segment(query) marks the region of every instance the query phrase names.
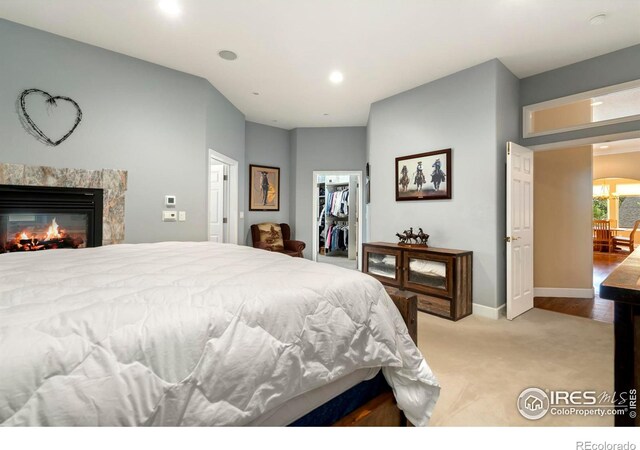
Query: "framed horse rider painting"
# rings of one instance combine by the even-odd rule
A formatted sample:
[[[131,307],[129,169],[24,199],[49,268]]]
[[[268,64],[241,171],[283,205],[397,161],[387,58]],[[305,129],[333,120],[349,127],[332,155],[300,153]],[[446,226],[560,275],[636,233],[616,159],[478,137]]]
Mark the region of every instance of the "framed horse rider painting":
[[[451,199],[451,149],[444,149],[435,151],[399,157],[395,159],[396,171],[396,201],[419,200]]]
[[[250,211],[279,211],[280,193],[280,168],[267,166],[250,165],[249,208]]]

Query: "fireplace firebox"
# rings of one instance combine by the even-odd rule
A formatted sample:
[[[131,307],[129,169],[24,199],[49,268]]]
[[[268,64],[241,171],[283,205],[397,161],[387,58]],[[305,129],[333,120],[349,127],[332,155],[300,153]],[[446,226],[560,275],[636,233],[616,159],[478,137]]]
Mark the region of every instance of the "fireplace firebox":
[[[62,248],[79,248],[100,246],[102,242],[103,189],[0,185],[0,253],[46,250]]]

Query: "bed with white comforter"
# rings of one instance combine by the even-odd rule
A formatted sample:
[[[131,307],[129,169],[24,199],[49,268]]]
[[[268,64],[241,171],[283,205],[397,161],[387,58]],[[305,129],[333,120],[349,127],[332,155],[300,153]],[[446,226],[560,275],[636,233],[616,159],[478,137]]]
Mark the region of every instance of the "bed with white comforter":
[[[251,248],[224,244],[171,242],[0,255],[0,425],[171,425],[245,425],[288,400],[366,367],[380,367],[409,421],[426,426],[439,393],[438,382],[408,334],[399,312],[379,282],[363,273]]]

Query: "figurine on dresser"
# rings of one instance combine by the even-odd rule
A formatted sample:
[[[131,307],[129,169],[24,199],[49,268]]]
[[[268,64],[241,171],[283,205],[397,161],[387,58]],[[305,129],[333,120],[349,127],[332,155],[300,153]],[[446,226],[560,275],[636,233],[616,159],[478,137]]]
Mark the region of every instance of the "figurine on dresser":
[[[418,228],[418,234],[414,233],[413,227],[410,227],[409,230],[404,230],[403,234],[399,233],[395,233],[399,240],[398,245],[416,245],[424,247],[428,247],[427,242],[429,238],[429,235],[425,233],[422,228]]]

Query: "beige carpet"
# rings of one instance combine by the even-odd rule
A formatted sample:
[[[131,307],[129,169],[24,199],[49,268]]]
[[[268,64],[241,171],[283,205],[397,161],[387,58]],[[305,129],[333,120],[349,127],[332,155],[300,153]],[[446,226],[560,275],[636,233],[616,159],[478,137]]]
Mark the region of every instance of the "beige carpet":
[[[529,387],[551,389],[613,391],[613,326],[610,324],[534,308],[512,322],[502,318],[496,321],[475,316],[470,316],[458,322],[452,322],[419,312],[418,325],[419,347],[441,383],[442,391],[431,420],[431,426],[613,426],[613,417],[553,416],[549,414],[536,422],[522,418],[516,408],[516,401],[522,390]]]
[[[345,256],[329,256],[317,254],[317,261],[323,263],[335,265],[344,268],[348,269],[357,270],[357,260],[355,259],[350,260]]]

